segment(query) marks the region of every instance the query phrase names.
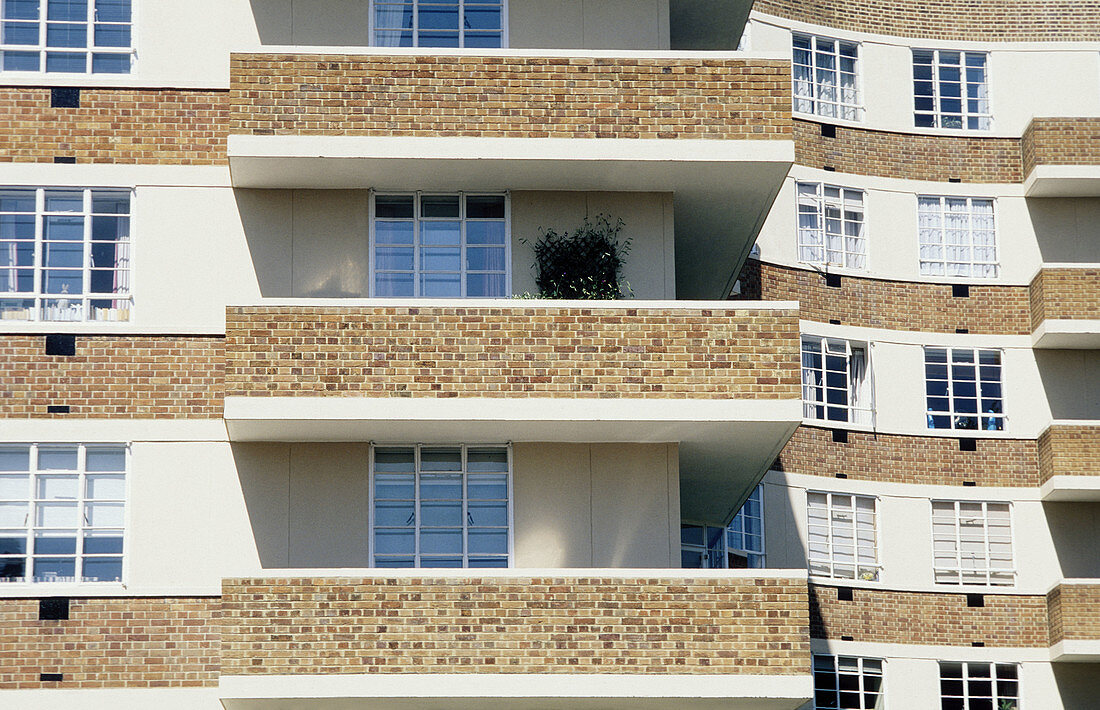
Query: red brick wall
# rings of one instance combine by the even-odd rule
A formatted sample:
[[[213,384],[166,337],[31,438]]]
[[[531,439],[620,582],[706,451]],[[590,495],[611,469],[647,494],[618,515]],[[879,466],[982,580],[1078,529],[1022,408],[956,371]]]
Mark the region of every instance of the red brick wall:
[[[8,88],[0,88],[0,162],[53,162],[54,156],[75,157],[78,163],[110,163],[200,165],[226,164],[226,137],[229,125],[228,92],[151,89],[81,89],[80,108],[50,108],[50,90],[46,88]]]
[[[159,418],[219,418],[222,412],[224,381],[224,340],[220,337],[135,336],[77,336],[76,356],[45,356],[44,336],[6,335],[0,339],[0,417]],[[49,415],[46,408],[51,405],[69,405],[71,414]]]
[[[742,290],[740,298],[746,300],[795,300],[799,302],[801,319],[826,323],[837,319],[844,325],[927,332],[953,333],[960,328],[968,329],[970,333],[993,334],[1030,334],[1029,288],[1021,286],[971,286],[969,298],[954,298],[950,284],[934,284],[843,276],[839,288],[827,286],[823,275],[814,271],[748,260],[741,273]]]
[[[974,642],[981,642],[990,647],[1044,648],[1048,646],[1047,599],[1043,596],[1003,595],[985,595],[985,608],[969,608],[966,593],[926,593],[857,589],[853,589],[853,601],[837,601],[837,587],[812,585],[810,595],[811,637],[836,640],[846,635],[858,642],[868,642],[969,647]]]
[[[908,484],[960,486],[969,481],[983,487],[1034,487],[1039,485],[1038,447],[1035,441],[1003,439],[977,439],[975,452],[960,452],[958,438],[893,435],[848,431],[848,443],[833,443],[831,429],[806,426],[800,426],[775,462],[775,469],[789,473],[835,478],[837,474],[845,474],[849,479]]]
[[[795,675],[810,673],[806,582],[789,579],[758,579],[478,578],[462,579],[232,579],[223,581],[223,675],[379,673],[740,674]]]
[[[39,604],[37,599],[0,599],[0,689],[65,688],[93,688],[216,687],[219,669],[220,631],[218,624],[218,599],[204,598],[140,599],[126,598],[71,599],[69,621],[38,621]],[[39,673],[63,673],[62,682],[39,681]]]
[[[1012,138],[966,137],[921,135],[837,126],[835,139],[821,136],[820,123],[802,120],[794,120],[796,164],[820,169],[831,167],[842,173],[942,182],[955,178],[965,183],[1015,183],[1023,180],[1020,140]]]
[[[545,138],[687,138],[748,139],[790,138],[790,62],[774,60],[498,57],[235,54],[231,58],[232,133],[395,136],[459,136]]]
[[[1100,5],[1073,0],[968,0],[962,8],[957,0],[755,0],[754,10],[762,13],[845,30],[926,39],[974,41],[1094,41],[1100,34]]]
[[[795,310],[564,308],[533,304],[507,307],[231,307],[227,309],[227,394],[231,396],[514,397],[606,398],[628,397],[722,399],[732,397],[787,399],[800,397],[798,318]]]

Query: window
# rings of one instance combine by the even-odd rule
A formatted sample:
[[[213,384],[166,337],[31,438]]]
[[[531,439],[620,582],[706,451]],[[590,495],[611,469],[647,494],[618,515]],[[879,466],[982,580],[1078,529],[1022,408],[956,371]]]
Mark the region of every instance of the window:
[[[507,220],[508,204],[506,195],[438,194],[379,194],[372,195],[373,227],[373,296],[381,297],[508,297],[510,288],[509,268],[510,248]]]
[[[797,182],[799,261],[820,265],[834,265],[861,270],[865,269],[867,248],[864,230],[864,191],[818,183]]]
[[[987,62],[987,53],[938,50],[913,50],[913,62],[915,127],[990,130],[992,122],[989,94]]]
[[[932,516],[935,583],[940,584],[967,584],[997,586],[1011,586],[1014,582],[1011,507],[1009,503],[994,503],[978,501],[932,501]]]
[[[127,461],[127,448],[123,445],[0,445],[0,582],[108,582],[121,581]]]
[[[130,319],[130,219],[131,197],[128,191],[70,188],[0,188],[0,320],[82,321],[125,321]]]
[[[372,45],[385,47],[500,48],[505,47],[506,0],[372,0]]]
[[[819,420],[872,425],[873,413],[870,373],[866,346],[839,339],[814,336],[802,336],[802,383],[805,418]]]
[[[960,348],[945,348],[925,347],[927,408],[927,424],[930,429],[980,430],[999,431],[1004,429],[1001,352],[997,350],[979,350]]]
[[[808,492],[808,541],[810,574],[834,578],[879,581],[880,566],[877,562],[877,522],[875,498],[822,492]]]
[[[978,662],[940,662],[941,710],[1016,710],[1019,706],[1019,691],[1018,668],[1016,664],[998,664]]]
[[[862,121],[863,113],[858,77],[859,44],[829,38],[795,33],[793,37],[793,79],[794,111],[809,114],[855,121]]]
[[[93,73],[130,73],[133,57],[131,0],[0,0],[0,58],[2,71],[13,71],[80,74]]]
[[[883,661],[879,659],[825,655],[813,655],[815,710],[877,710],[885,706],[882,693],[883,675]]]
[[[681,523],[681,566],[685,569],[725,569],[764,568],[763,485],[758,485],[750,495],[728,528],[692,523]]]
[[[510,501],[510,453],[508,447],[452,446],[373,447],[372,454],[372,527],[373,565],[380,568],[496,568],[509,566],[511,518]]]
[[[999,274],[994,205],[993,199],[956,197],[918,196],[918,212],[920,247],[920,270],[922,275],[933,276],[996,278]]]

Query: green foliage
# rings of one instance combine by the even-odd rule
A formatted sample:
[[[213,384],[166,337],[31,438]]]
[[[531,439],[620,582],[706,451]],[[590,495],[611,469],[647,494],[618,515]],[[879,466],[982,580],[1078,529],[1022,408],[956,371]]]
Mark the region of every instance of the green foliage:
[[[629,237],[620,240],[619,236],[624,224],[620,218],[612,222],[610,217],[600,214],[593,221],[586,217],[583,224],[572,232],[559,233],[552,229],[543,230],[543,236],[533,244],[535,259],[536,283],[539,289],[538,296],[524,296],[551,299],[614,300],[633,295],[629,285],[622,277],[622,270],[632,242]]]

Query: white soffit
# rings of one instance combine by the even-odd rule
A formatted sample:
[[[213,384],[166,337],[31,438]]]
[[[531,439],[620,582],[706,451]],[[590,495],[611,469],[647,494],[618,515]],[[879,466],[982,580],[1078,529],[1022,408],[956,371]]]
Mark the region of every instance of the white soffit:
[[[1037,165],[1024,182],[1025,193],[1026,197],[1100,197],[1100,165]]]

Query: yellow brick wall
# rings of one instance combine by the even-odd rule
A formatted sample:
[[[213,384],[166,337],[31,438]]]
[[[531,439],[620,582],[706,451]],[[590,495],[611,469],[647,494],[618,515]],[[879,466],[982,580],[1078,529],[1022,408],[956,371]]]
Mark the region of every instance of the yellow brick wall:
[[[1100,320],[1100,268],[1054,268],[1041,270],[1032,281],[1029,291],[1031,324],[1032,329],[1036,329],[1045,319],[1060,320]]]
[[[1045,482],[1055,475],[1072,476],[1100,476],[1100,426],[1078,425],[1052,425],[1038,439],[1038,448],[1041,482]]]

